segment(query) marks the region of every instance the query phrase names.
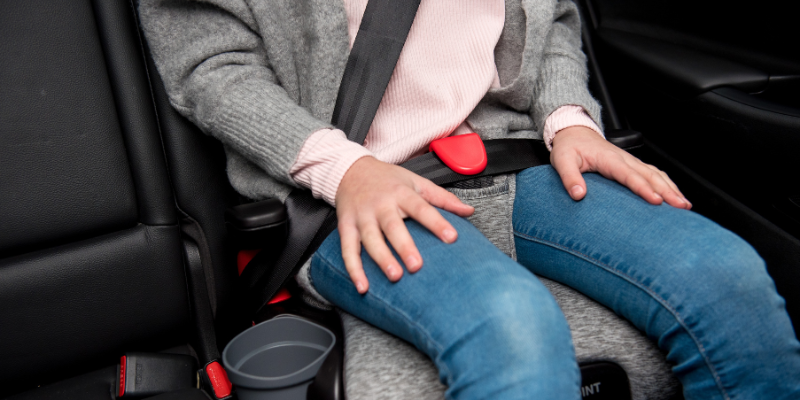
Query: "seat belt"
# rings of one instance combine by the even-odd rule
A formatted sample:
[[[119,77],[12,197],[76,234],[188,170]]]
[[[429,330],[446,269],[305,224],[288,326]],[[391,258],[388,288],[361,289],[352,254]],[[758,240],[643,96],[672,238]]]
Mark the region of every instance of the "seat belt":
[[[463,175],[456,172],[437,156],[433,151],[414,158],[400,165],[405,168],[441,186],[473,179],[518,171],[534,166],[549,164],[549,152],[542,141],[530,139],[496,139],[483,142],[486,150],[487,162],[486,168],[481,173],[470,175]]]
[[[344,71],[332,117],[333,124],[345,132],[349,140],[363,144],[395,68],[421,0],[369,0]],[[314,199],[307,189],[294,189],[284,203],[289,216],[287,241],[282,253],[275,262],[267,252],[259,252],[240,275],[246,304],[256,316],[290,277],[295,275],[337,225],[335,209],[320,199]],[[477,175],[462,175],[451,170],[432,152],[413,159],[400,165],[440,185],[444,185],[494,175],[519,171],[530,167],[549,163],[549,153],[541,141],[526,139],[501,139],[484,142],[488,160],[487,168]]]
[[[420,0],[369,0],[344,71],[332,117],[332,123],[347,134],[348,139],[359,144],[363,144],[394,70],[420,4]]]
[[[345,68],[339,89],[332,119],[334,125],[346,132],[349,140],[363,144],[403,47],[420,4],[420,0],[369,0]],[[289,217],[287,242],[283,251],[273,266],[269,256],[261,252],[254,257],[239,277],[245,286],[244,291],[247,304],[256,315],[277,292],[287,279],[293,276],[337,225],[335,209],[322,200],[313,198],[309,190],[295,188],[284,202]]]

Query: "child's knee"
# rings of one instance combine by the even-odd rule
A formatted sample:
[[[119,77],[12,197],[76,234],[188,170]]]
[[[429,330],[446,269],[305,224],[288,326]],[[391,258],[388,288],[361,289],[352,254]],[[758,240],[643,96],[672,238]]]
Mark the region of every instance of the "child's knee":
[[[693,249],[678,253],[685,259],[686,272],[686,284],[691,286],[700,293],[704,293],[708,301],[737,302],[747,302],[749,297],[754,293],[774,291],[774,284],[767,272],[764,261],[748,243],[731,233],[720,228],[720,232],[709,234],[704,237],[691,239],[695,242]]]
[[[479,295],[481,304],[478,308],[484,314],[480,319],[486,324],[483,328],[502,338],[504,342],[525,345],[529,345],[533,342],[555,344],[555,342],[571,346],[569,328],[563,313],[552,295],[532,274],[529,279],[522,279],[513,276],[503,277],[494,281],[492,285]]]

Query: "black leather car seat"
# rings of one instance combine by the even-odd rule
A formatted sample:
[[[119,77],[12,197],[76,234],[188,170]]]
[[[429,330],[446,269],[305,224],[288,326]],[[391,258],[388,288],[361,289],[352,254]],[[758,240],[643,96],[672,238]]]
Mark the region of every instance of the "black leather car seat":
[[[184,265],[185,240],[179,226],[182,215],[176,208],[133,7],[130,1],[88,0],[0,1],[0,130],[0,398],[31,399],[114,399],[118,358],[127,351],[159,351],[177,346],[179,351],[193,353],[186,345],[194,335],[191,300]],[[208,399],[201,390],[192,389],[167,395],[175,399]]]

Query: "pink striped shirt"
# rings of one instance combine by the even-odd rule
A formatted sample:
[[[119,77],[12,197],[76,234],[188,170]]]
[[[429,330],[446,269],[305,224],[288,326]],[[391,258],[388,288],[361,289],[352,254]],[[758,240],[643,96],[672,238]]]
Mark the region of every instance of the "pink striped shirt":
[[[297,183],[311,189],[314,196],[334,205],[339,183],[352,164],[363,156],[371,156],[388,163],[399,164],[425,152],[431,141],[451,135],[472,132],[471,128],[465,120],[489,89],[501,85],[494,61],[494,50],[503,28],[505,11],[503,0],[423,0],[393,74],[363,146],[347,140],[343,131],[336,129],[323,129],[312,134],[304,144],[289,173]],[[543,134],[549,149],[556,132],[567,127],[579,125],[589,127],[602,135],[601,131],[581,107],[566,105],[558,109],[547,118]],[[351,49],[368,0],[344,0],[348,19],[348,30]]]

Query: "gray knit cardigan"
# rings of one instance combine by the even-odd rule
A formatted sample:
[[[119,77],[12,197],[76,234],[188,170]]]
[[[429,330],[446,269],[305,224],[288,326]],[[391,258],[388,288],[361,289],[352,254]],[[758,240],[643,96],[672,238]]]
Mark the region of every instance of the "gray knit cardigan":
[[[329,127],[340,80],[349,54],[346,13],[341,0],[142,0],[138,9],[145,35],[173,106],[205,132],[221,141],[227,152],[227,172],[233,187],[243,195],[253,199],[276,197],[283,200],[296,185],[288,173],[307,137],[317,130]],[[484,138],[540,138],[545,118],[560,106],[570,104],[582,106],[600,126],[600,107],[587,90],[586,59],[581,49],[580,22],[576,7],[570,0],[506,0],[505,25],[494,54],[502,87],[489,91],[468,118],[469,124]]]

